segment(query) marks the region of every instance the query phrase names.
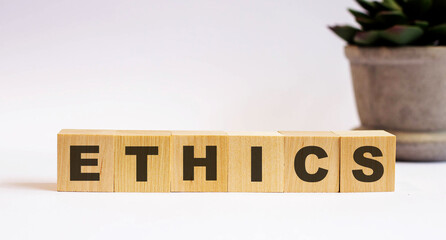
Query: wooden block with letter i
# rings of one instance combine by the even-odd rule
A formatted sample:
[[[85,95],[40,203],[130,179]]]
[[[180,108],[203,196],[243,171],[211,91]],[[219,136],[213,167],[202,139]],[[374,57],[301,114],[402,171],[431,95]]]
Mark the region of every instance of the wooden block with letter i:
[[[72,191],[95,192],[113,192],[114,163],[114,154],[113,150],[114,144],[114,135],[115,131],[111,130],[61,130],[58,135],[57,140],[58,144],[57,191]]]
[[[340,177],[340,192],[373,192],[394,191],[395,179],[395,163],[396,137],[393,135],[384,131],[376,130],[374,131],[340,131],[334,132],[341,137],[341,149],[340,154],[341,158]]]
[[[170,192],[170,141],[171,131],[154,131],[126,130],[124,131],[116,131],[115,144],[114,151],[115,165],[114,192]]]
[[[171,150],[171,192],[227,192],[228,158],[228,137],[225,132],[215,131],[172,131]]]
[[[284,153],[285,157],[284,188],[284,192],[339,192],[339,137],[335,134],[331,132],[310,132],[288,131],[279,131],[284,137]]]
[[[283,173],[284,169],[283,146],[283,136],[277,132],[228,132],[229,146],[228,191],[233,192],[283,192]]]

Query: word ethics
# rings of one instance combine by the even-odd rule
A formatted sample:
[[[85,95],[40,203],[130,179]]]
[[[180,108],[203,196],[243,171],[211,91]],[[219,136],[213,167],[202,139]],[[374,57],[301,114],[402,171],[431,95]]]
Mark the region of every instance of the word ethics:
[[[303,132],[297,131],[255,132],[187,131],[111,130],[66,130],[58,132],[58,160],[57,187],[58,191],[103,192],[371,192],[394,191],[395,179],[395,157],[396,139],[394,135],[381,130],[365,131]]]

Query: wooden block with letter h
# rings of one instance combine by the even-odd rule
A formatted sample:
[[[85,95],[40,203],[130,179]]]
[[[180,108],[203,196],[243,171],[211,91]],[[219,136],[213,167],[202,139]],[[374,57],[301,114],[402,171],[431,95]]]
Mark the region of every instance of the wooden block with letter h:
[[[285,168],[285,179],[284,192],[339,192],[339,136],[331,132],[310,132],[288,131],[279,131],[285,138],[284,142]]]
[[[214,131],[176,131],[172,132],[171,147],[171,192],[226,192],[228,181],[228,137],[226,132]]]
[[[228,182],[228,191],[233,192],[283,192],[283,141],[283,136],[277,132],[229,132],[229,159]]]
[[[340,173],[340,192],[373,192],[394,191],[395,181],[395,171],[396,137],[384,131],[339,131],[334,132],[341,137],[340,156],[341,156]]]

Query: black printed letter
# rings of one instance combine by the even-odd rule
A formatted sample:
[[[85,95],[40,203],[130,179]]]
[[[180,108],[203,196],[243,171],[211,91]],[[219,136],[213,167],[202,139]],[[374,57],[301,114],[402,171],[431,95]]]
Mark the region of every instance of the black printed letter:
[[[364,146],[357,149],[354,153],[354,161],[358,164],[362,166],[367,167],[373,170],[373,173],[370,175],[365,175],[363,170],[352,170],[354,176],[358,181],[365,182],[374,182],[379,180],[383,176],[384,172],[384,167],[379,161],[372,159],[364,157],[364,153],[368,152],[374,157],[382,157],[383,155],[380,149],[376,147],[372,146]]]
[[[70,181],[100,181],[100,173],[81,173],[81,166],[98,166],[98,159],[82,159],[81,156],[82,153],[99,153],[99,146],[70,146]]]
[[[125,154],[128,155],[136,155],[136,164],[137,162],[136,171],[136,181],[139,182],[146,182],[147,180],[147,156],[150,155],[158,155],[158,147],[147,147],[127,146]]]
[[[316,173],[312,174],[308,173],[305,167],[306,158],[310,155],[312,154],[316,155],[319,159],[328,157],[327,153],[321,148],[317,146],[306,146],[308,147],[304,147],[298,151],[295,157],[295,164],[294,162],[295,171],[298,177],[302,180],[308,182],[318,182],[322,180],[327,176],[328,170],[321,168],[318,169]]]
[[[217,180],[217,146],[206,146],[206,158],[194,158],[194,146],[183,146],[183,180],[194,180],[194,166],[202,166],[206,167],[206,180],[209,181],[213,180]]]
[[[256,146],[255,147],[251,147],[251,182],[261,182],[262,180],[262,147]]]

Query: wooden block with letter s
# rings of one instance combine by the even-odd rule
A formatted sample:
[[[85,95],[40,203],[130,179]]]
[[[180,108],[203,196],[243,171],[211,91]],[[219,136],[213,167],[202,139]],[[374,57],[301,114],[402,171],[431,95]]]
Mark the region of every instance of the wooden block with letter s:
[[[283,154],[283,136],[277,132],[228,132],[229,144],[229,152],[228,191],[233,192],[283,192],[283,165],[284,161]]]
[[[105,192],[113,192],[114,162],[114,130],[72,130],[66,129],[59,132],[57,139],[58,147],[57,160],[57,191],[63,191]]]
[[[226,133],[221,131],[173,131],[171,141],[171,192],[227,192],[228,176],[228,137]]]
[[[287,192],[339,192],[339,136],[331,132],[313,132],[291,131],[279,131],[284,137],[285,172],[284,191]]]
[[[377,130],[372,131],[362,130],[360,131],[336,131],[335,133],[341,137],[341,141],[340,154],[341,158],[340,177],[340,192],[373,192],[394,191],[395,181],[395,165],[396,143],[396,137],[388,132]]]
[[[115,171],[114,186],[114,192],[170,192],[170,143],[171,131],[165,131],[128,130],[118,130],[115,137],[114,158],[115,158],[114,167]]]

